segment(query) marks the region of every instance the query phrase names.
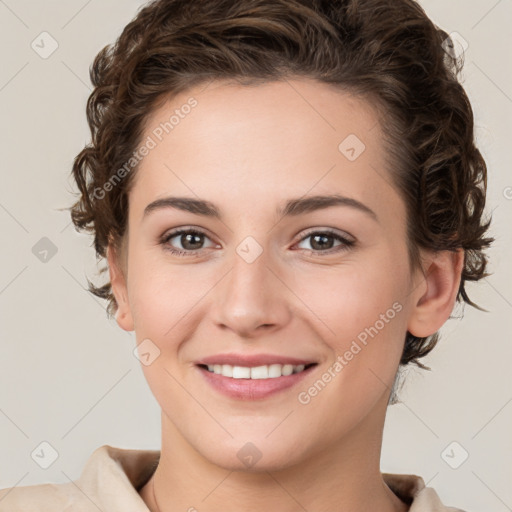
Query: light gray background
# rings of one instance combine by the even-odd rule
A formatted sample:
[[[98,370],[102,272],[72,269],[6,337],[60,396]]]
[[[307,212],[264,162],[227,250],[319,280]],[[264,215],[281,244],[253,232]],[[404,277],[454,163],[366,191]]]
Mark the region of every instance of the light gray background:
[[[139,361],[134,357],[135,337],[107,319],[103,304],[85,291],[86,277],[95,278],[96,263],[91,238],[75,232],[67,212],[58,210],[71,204],[75,190],[69,174],[73,158],[89,140],[84,107],[91,88],[87,71],[97,52],[116,37],[144,2],[133,0],[44,0],[0,0],[0,39],[2,62],[0,71],[1,145],[0,223],[2,230],[0,285],[0,488],[49,482],[63,483],[76,478],[93,450],[104,443],[126,448],[160,449],[160,410],[144,379]],[[428,15],[447,32],[458,31],[469,44],[465,57],[464,83],[475,112],[477,140],[489,167],[488,210],[493,212],[492,234],[497,239],[490,253],[492,276],[475,285],[469,285],[470,297],[491,312],[485,313],[466,306],[463,319],[450,319],[442,330],[442,341],[425,361],[434,371],[411,370],[401,394],[402,403],[390,407],[385,430],[381,469],[386,472],[418,474],[438,492],[443,502],[471,511],[512,511],[512,406],[511,363],[512,273],[512,192],[511,153],[512,84],[510,23],[512,19],[512,0],[422,0]],[[60,456],[48,469],[41,469],[30,456],[43,440],[51,444]],[[42,59],[30,46],[43,30],[49,32],[60,46],[48,59]],[[458,469],[452,469],[440,454],[454,440],[470,455]],[[58,252],[44,264],[31,251],[42,237],[50,238]],[[451,460],[461,458],[461,448],[454,449]]]

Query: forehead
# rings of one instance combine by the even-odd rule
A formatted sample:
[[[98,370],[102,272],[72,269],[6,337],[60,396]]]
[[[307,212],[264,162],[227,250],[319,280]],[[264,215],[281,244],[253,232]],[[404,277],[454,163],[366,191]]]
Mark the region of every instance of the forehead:
[[[249,86],[223,82],[214,82],[184,91],[164,103],[147,118],[142,143],[150,141],[152,148],[140,163],[130,201],[142,208],[150,201],[169,194],[205,197],[214,200],[244,197],[246,207],[274,200],[281,203],[283,197],[297,197],[301,195],[339,192],[373,204],[378,208],[384,193],[394,194],[386,175],[385,153],[377,110],[368,102],[347,92],[313,80],[304,79],[273,82]]]

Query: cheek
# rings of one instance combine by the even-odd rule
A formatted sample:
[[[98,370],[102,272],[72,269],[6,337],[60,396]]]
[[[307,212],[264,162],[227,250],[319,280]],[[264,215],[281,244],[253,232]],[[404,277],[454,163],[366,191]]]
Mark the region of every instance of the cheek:
[[[297,295],[302,298],[310,311],[319,321],[324,339],[339,340],[341,349],[347,339],[355,338],[366,328],[378,323],[378,330],[383,330],[380,320],[382,313],[387,317],[383,320],[395,319],[398,306],[393,307],[393,303],[401,303],[405,294],[404,277],[393,273],[391,265],[387,265],[381,257],[379,262],[359,261],[349,261],[334,269],[313,269],[310,273],[304,272],[293,280],[293,288]],[[398,324],[394,321],[386,323],[386,332],[390,323]]]
[[[362,411],[379,397],[393,382],[402,351],[406,327],[405,306],[403,302],[405,286],[404,276],[395,274],[382,258],[379,264],[354,264],[340,267],[338,271],[312,276],[301,284],[297,280],[298,296],[307,297],[307,306],[311,311],[319,332],[331,355],[328,365],[333,384],[326,386],[332,389],[327,395],[341,406],[351,405],[353,411]],[[327,374],[325,380],[331,379]]]
[[[198,280],[192,265],[188,270],[184,267],[167,265],[162,255],[149,254],[142,251],[138,254],[135,249],[131,256],[128,284],[128,289],[131,312],[136,326],[137,336],[152,337],[162,339],[173,329],[178,327],[179,320],[187,315],[204,291],[202,291],[204,281]]]

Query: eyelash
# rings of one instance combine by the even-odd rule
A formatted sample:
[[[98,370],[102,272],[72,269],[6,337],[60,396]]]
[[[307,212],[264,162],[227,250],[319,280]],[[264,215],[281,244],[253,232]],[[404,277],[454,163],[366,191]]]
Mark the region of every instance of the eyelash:
[[[305,249],[308,253],[322,256],[326,256],[335,253],[346,251],[355,245],[355,242],[344,237],[338,233],[330,229],[326,229],[322,230],[310,230],[296,243],[299,243],[313,235],[319,234],[331,236],[341,242],[341,245],[325,250],[309,250]],[[186,250],[176,249],[169,245],[169,241],[175,237],[184,234],[188,234],[203,235],[207,237],[207,234],[199,230],[195,229],[182,228],[163,235],[159,242],[164,248],[164,250],[168,251],[172,254],[179,257],[193,256],[198,256],[201,249],[195,250]]]

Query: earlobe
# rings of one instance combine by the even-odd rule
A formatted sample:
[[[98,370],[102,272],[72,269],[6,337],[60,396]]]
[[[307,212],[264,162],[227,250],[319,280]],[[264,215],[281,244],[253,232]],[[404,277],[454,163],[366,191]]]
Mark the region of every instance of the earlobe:
[[[125,277],[118,257],[114,248],[109,244],[107,248],[107,257],[111,287],[118,307],[114,317],[121,328],[127,331],[134,331],[134,325],[129,303],[128,299],[127,286]]]
[[[419,290],[419,294],[415,297],[407,330],[416,337],[427,337],[437,332],[449,317],[453,309],[459,288],[464,260],[464,250],[459,248],[456,252],[445,250],[431,255],[427,260],[427,267],[424,272],[423,285]]]

